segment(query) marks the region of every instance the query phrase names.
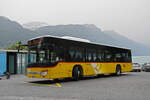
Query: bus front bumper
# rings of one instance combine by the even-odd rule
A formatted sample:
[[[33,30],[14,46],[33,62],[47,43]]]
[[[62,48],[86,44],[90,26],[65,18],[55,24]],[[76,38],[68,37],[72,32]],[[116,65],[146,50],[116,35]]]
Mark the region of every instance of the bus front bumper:
[[[29,78],[45,78],[49,79],[48,70],[41,70],[37,69],[39,70],[31,69],[27,69],[27,74],[25,75]]]

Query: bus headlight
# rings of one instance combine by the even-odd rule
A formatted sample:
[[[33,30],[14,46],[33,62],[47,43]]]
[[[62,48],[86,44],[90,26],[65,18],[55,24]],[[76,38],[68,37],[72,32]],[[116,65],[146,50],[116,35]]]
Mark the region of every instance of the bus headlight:
[[[48,73],[48,71],[43,71],[40,73],[42,76],[46,76]]]

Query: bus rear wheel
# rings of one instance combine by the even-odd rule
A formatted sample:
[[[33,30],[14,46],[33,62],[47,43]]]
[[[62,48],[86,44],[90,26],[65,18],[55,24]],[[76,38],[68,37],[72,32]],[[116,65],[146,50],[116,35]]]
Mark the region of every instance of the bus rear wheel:
[[[121,74],[121,66],[117,66],[116,69],[116,73],[115,74],[116,76],[120,76]]]
[[[72,74],[73,80],[77,81],[81,78],[82,74],[82,70],[81,67],[77,66],[73,68],[73,70]]]

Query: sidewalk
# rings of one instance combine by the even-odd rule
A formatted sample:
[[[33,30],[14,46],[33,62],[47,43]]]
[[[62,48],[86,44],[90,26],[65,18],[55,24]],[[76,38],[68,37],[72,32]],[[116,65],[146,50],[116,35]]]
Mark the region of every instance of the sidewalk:
[[[7,76],[2,75],[4,76],[0,76],[0,80],[1,80],[5,77]]]
[[[10,75],[10,79],[23,78],[25,78],[25,75],[23,74],[17,74],[15,75]],[[0,76],[0,80],[7,79],[7,76],[5,74],[4,76]]]

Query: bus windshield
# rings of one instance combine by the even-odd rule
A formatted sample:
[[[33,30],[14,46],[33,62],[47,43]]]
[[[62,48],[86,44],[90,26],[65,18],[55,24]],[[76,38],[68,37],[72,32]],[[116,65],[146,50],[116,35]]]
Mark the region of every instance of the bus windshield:
[[[46,49],[36,49],[38,50],[31,49],[30,51],[29,49],[29,53],[28,60],[29,58],[29,63],[54,63],[58,61],[59,61],[58,57],[56,57],[56,52],[52,50]]]
[[[50,47],[46,46],[43,46],[39,48],[35,47],[30,47],[29,50],[28,60],[29,64],[36,64],[34,63],[39,64],[52,64],[56,63],[55,64],[59,61],[64,61],[64,50],[63,48],[59,46],[60,47],[56,46],[54,47],[48,46]]]

